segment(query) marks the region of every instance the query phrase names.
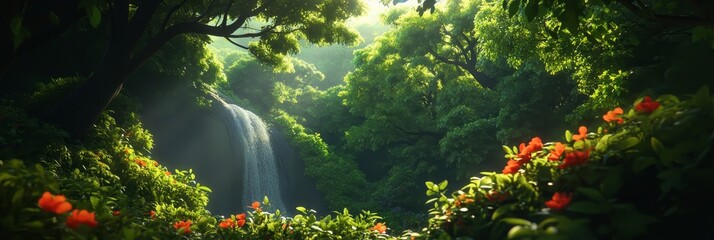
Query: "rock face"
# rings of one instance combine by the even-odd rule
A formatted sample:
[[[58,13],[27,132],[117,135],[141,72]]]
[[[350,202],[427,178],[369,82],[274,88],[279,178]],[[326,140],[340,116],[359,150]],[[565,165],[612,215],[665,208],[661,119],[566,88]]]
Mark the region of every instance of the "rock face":
[[[142,116],[145,126],[154,135],[155,145],[152,156],[170,169],[192,169],[196,177],[196,181],[211,188],[210,199],[208,209],[214,214],[228,215],[245,211],[250,202],[255,200],[262,201],[262,196],[268,195],[272,205],[279,208],[283,212],[292,213],[296,206],[302,206],[324,212],[325,206],[322,195],[316,190],[315,182],[304,176],[304,164],[282,136],[274,129],[265,128],[261,130],[259,125],[264,124],[257,116],[236,106],[224,105],[216,101],[211,108],[200,109],[194,105],[193,99],[178,95],[163,97],[149,106],[145,106]],[[246,165],[249,171],[246,175]]]

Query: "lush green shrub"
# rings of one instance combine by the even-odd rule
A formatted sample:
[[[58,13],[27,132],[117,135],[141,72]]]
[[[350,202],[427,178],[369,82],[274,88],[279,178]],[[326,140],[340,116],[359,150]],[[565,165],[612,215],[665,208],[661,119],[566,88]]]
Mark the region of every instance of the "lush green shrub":
[[[705,87],[690,99],[683,101],[672,95],[663,95],[654,100],[648,97],[638,99],[633,109],[626,111],[618,107],[604,115],[605,124],[590,132],[586,126],[581,126],[575,135],[568,130],[562,142],[543,142],[538,136],[530,142],[513,148],[504,146],[508,162],[502,173],[486,172],[480,177],[473,177],[469,184],[449,196],[446,192],[446,182],[439,184],[427,183],[427,194],[434,197],[427,204],[434,204],[430,212],[429,229],[425,232],[429,238],[460,237],[503,239],[548,238],[593,239],[672,238],[679,237],[712,238],[714,234],[710,227],[714,224],[710,215],[714,208],[702,195],[714,192],[711,177],[714,172],[712,147],[714,143],[714,100]]]

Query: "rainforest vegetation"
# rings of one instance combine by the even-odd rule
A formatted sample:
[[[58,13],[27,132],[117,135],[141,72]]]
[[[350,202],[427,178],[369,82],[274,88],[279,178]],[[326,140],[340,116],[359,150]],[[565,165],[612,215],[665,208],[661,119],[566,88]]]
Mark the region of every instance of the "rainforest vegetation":
[[[707,197],[714,191],[714,97],[710,91],[714,78],[714,2],[705,0],[142,0],[138,1],[72,0],[58,3],[23,0],[3,3],[0,67],[0,231],[1,239],[675,239],[714,239],[714,208]],[[237,144],[231,123],[221,119],[229,104],[248,110],[264,121],[272,137],[284,140],[290,150],[273,146],[283,197],[298,204],[281,209],[267,197],[245,201],[244,176],[267,174],[247,167],[247,156],[235,161],[233,149],[247,151],[253,148]],[[294,163],[282,162],[294,154]]]

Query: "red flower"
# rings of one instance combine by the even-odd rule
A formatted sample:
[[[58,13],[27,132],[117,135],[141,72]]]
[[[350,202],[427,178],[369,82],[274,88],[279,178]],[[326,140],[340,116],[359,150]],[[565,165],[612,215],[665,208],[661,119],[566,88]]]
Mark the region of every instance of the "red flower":
[[[548,158],[549,160],[554,161],[558,161],[561,157],[565,150],[565,145],[559,142],[557,142],[553,150],[550,150],[550,154]]]
[[[625,120],[617,116],[620,115],[624,113],[623,109],[619,107],[617,107],[612,111],[608,111],[607,114],[603,115],[603,119],[608,123],[609,123],[616,120],[617,124],[622,124],[624,121]]]
[[[572,198],[572,194],[570,193],[566,193],[556,192],[553,196],[551,200],[550,200],[544,203],[549,208],[556,211],[559,211],[565,208],[570,203]]]
[[[50,192],[44,192],[42,196],[38,201],[38,204],[41,209],[48,212],[52,212],[56,214],[62,214],[67,212],[72,209],[72,205],[66,201],[66,198],[62,195],[53,196]]]
[[[519,146],[519,152],[516,156],[518,159],[519,157],[519,162],[526,163],[530,161],[531,157],[531,153],[528,148],[529,147],[526,147],[525,143],[521,143]]]
[[[113,210],[111,214],[114,216],[118,216],[122,213],[118,210]]]
[[[225,229],[231,228],[235,226],[236,224],[233,219],[229,218],[227,219],[225,219],[219,223],[219,227]]]
[[[190,227],[192,223],[190,220],[185,220],[187,221],[181,221],[174,223],[173,227],[177,230],[182,229],[184,234],[188,234],[191,233]]]
[[[656,101],[652,101],[652,100],[650,96],[645,96],[644,99],[635,106],[635,110],[638,112],[649,113],[651,113],[660,107],[660,103]]]
[[[502,171],[503,174],[512,174],[516,173],[520,169],[520,165],[518,161],[513,160],[509,160],[507,164],[503,170]]]
[[[586,151],[576,151],[568,153],[567,153],[563,162],[559,167],[562,169],[569,167],[580,165],[584,163],[588,160],[590,151]]]
[[[152,209],[149,213],[149,214],[151,218],[151,219],[155,219],[156,212],[153,210]]]
[[[580,126],[578,132],[579,130],[579,134],[577,135],[573,135],[572,138],[573,140],[578,141],[586,139],[587,135],[587,128],[584,126]]]
[[[543,145],[542,140],[538,137],[534,137],[529,143],[527,149],[530,152],[540,151],[542,149]]]
[[[253,208],[256,212],[260,212],[263,210],[260,207],[260,203],[258,201],[254,201],[251,206],[251,208]]]
[[[139,165],[141,167],[145,167],[147,165],[145,161],[142,160],[137,158],[136,160],[135,158],[135,163]]]
[[[243,213],[236,215],[237,223],[237,224],[239,228],[243,226],[245,224],[246,220],[245,217],[247,216]]]
[[[381,223],[377,223],[375,226],[370,229],[370,230],[374,230],[377,231],[382,234],[386,233],[387,227],[385,224]]]
[[[75,209],[68,217],[66,221],[66,225],[70,228],[74,229],[76,228],[81,224],[83,224],[89,227],[96,227],[98,224],[96,220],[95,219],[95,213],[91,212],[91,213],[86,210],[81,210]]]

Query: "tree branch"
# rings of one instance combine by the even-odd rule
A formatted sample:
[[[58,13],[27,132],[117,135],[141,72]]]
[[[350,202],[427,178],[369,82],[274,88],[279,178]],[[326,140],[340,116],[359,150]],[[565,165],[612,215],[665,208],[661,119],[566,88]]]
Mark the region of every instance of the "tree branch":
[[[228,37],[225,37],[226,40],[235,45],[246,50],[250,49],[249,48],[233,41],[233,40]]]
[[[159,29],[162,30],[166,29],[166,27],[168,23],[169,20],[174,13],[176,11],[184,5],[188,0],[183,0],[183,1],[176,5],[171,8],[166,15]]]

